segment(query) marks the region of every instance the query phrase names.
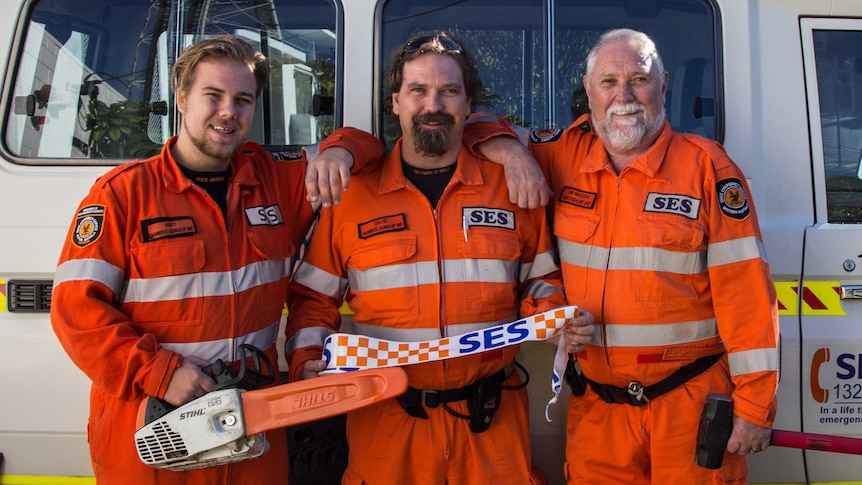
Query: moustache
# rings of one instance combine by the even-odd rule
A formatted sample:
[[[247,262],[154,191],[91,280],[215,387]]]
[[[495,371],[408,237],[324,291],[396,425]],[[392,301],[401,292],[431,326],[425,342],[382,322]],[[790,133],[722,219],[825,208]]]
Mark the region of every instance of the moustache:
[[[432,124],[451,125],[455,123],[454,116],[444,112],[431,112],[427,113],[421,113],[414,116],[413,119],[414,124]]]
[[[638,102],[630,102],[626,103],[609,107],[606,111],[606,116],[616,115],[620,115],[631,114],[639,112],[646,112],[646,106]]]

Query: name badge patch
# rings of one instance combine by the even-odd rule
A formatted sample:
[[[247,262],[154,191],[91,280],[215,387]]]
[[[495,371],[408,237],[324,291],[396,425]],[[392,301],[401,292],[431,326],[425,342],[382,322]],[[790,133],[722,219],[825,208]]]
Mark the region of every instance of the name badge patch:
[[[196,233],[196,227],[193,218],[189,216],[184,216],[180,217],[170,217],[142,220],[141,225],[144,242],[150,242],[162,239],[190,236]]]
[[[515,228],[515,216],[513,211],[495,208],[473,207],[464,207],[462,210],[464,224],[464,228],[467,229],[472,226],[476,226],[499,227],[514,230]]]
[[[740,179],[733,178],[720,181],[716,184],[719,204],[721,209],[724,214],[732,218],[741,220],[747,217],[750,211],[750,207]]]
[[[279,206],[276,204],[267,207],[259,206],[246,208],[245,211],[248,221],[251,226],[270,225],[279,225],[285,223],[281,212]]]
[[[76,224],[72,242],[77,246],[81,248],[85,247],[95,242],[101,237],[106,209],[105,205],[92,205],[81,208],[76,217]]]
[[[565,186],[562,190],[559,199],[560,202],[570,204],[579,207],[590,209],[594,208],[596,201],[597,193],[584,191],[573,187]]]
[[[402,231],[406,230],[406,215],[402,213],[400,214],[386,216],[358,224],[358,234],[361,239],[365,239],[380,234],[390,232]]]
[[[688,196],[672,194],[654,193],[648,193],[644,210],[648,212],[667,213],[680,215],[692,219],[697,219],[701,200]]]

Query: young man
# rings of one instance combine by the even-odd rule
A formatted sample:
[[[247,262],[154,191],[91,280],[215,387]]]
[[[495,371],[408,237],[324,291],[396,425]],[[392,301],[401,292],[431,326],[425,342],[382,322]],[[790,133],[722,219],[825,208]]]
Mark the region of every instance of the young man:
[[[576,123],[566,130],[531,134],[530,149],[544,169],[557,200],[551,206],[567,301],[592,313],[599,330],[578,358],[588,387],[585,395],[570,400],[567,440],[567,477],[570,484],[744,483],[748,473],[744,455],[766,449],[775,413],[778,376],[778,326],[776,298],[754,209],[744,175],[719,144],[711,140],[672,131],[664,112],[667,75],[652,39],[640,32],[620,28],[606,33],[588,55],[584,84],[589,100],[591,123]],[[718,393],[734,397],[733,429],[720,470],[700,468],[693,462],[699,421],[707,393]],[[511,160],[523,148],[516,140],[498,137],[478,146],[483,154],[494,160]]]
[[[166,142],[160,155],[117,167],[98,179],[79,207],[60,257],[54,283],[51,311],[52,326],[71,359],[93,380],[88,435],[96,481],[108,484],[206,484],[287,483],[286,437],[283,430],[268,432],[269,452],[260,459],[184,472],[154,469],[143,464],[137,456],[134,440],[138,407],[151,395],[177,406],[206,394],[215,382],[200,369],[218,359],[235,366],[239,345],[250,344],[264,351],[272,362],[277,362],[276,340],[295,256],[314,216],[303,185],[307,166],[302,155],[279,162],[255,143],[247,142],[258,98],[269,74],[266,58],[241,39],[223,35],[193,44],[178,57],[171,78],[182,121],[180,133]],[[314,169],[322,174],[345,173],[350,165],[327,154]],[[371,143],[351,145],[361,161],[382,156],[378,142],[369,136]]]
[[[461,145],[462,130],[482,85],[473,60],[463,43],[445,33],[413,37],[393,53],[387,73],[393,112],[398,116],[403,136],[375,171],[355,176],[341,206],[321,211],[321,220],[291,288],[296,292],[289,313],[286,351],[292,379],[315,377],[323,368],[322,347],[325,337],[339,329],[338,308],[346,299],[354,311],[354,333],[392,341],[426,341],[483,329],[563,305],[564,299],[543,209],[523,209],[509,201],[503,167],[470,155]],[[342,484],[530,484],[531,474],[527,393],[512,363],[519,347],[515,345],[455,358],[405,366],[411,388],[405,396],[347,414],[349,461]],[[478,411],[469,404],[497,394],[490,417],[477,427]]]

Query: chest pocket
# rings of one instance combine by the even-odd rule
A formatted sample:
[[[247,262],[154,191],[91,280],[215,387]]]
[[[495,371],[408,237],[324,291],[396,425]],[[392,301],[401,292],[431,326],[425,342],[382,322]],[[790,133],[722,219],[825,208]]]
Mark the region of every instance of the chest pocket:
[[[356,314],[358,320],[367,320],[370,316],[393,317],[419,314],[419,284],[435,284],[439,279],[436,261],[417,263],[417,240],[414,234],[401,234],[394,236],[387,235],[374,237],[355,246],[352,250],[347,262],[349,283],[353,298],[350,303]]]
[[[679,221],[655,217],[638,221],[634,231],[637,240],[643,245],[637,249],[634,256],[634,268],[632,280],[632,290],[637,301],[668,301],[691,300],[698,298],[699,288],[705,291],[708,282],[706,252],[704,247],[705,235],[705,228],[695,221]]]
[[[144,326],[200,324],[202,300],[206,286],[200,272],[205,264],[204,242],[200,240],[184,240],[180,241],[153,243],[130,249],[130,282],[124,296],[124,303],[130,303],[125,309],[136,324]]]
[[[462,258],[458,260],[447,259],[444,277],[445,283],[463,283],[462,290],[458,294],[464,298],[466,310],[488,310],[512,308],[518,308],[518,297],[517,288],[519,281],[522,244],[518,235],[513,231],[480,227],[470,228],[468,241],[460,240],[459,245]]]
[[[555,208],[554,229],[564,282],[564,286],[567,296],[580,299],[585,297],[589,284],[603,284],[602,279],[599,275],[593,276],[594,281],[590,281],[590,269],[605,270],[607,266],[607,249],[594,247],[594,236],[601,220],[600,216],[593,214],[587,214],[560,204]],[[569,299],[573,303],[578,301]]]

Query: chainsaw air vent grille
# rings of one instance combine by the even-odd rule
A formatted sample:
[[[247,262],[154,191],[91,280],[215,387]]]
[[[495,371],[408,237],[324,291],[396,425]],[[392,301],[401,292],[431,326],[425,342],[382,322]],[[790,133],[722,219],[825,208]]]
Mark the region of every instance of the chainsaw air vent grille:
[[[136,444],[141,460],[145,463],[150,464],[161,463],[183,457],[188,456],[188,451],[180,435],[172,430],[166,422],[161,422],[152,424],[153,433],[149,435],[136,438]]]

